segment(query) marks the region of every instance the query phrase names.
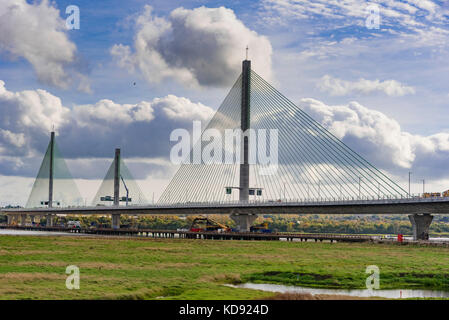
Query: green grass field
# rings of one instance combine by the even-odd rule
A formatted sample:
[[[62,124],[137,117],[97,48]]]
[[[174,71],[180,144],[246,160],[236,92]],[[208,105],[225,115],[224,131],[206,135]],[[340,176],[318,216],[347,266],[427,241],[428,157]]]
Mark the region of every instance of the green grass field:
[[[364,288],[367,275],[364,271],[368,265],[377,265],[380,269],[380,289],[409,288],[449,290],[449,248],[374,244],[317,243],[313,242],[218,241],[166,239],[145,239],[65,237],[0,236],[0,299],[154,299],[158,298],[171,299],[253,299],[269,297],[271,293],[225,287],[224,283],[253,282],[286,284],[328,288]],[[76,265],[80,268],[81,280],[81,290],[68,290],[65,286],[67,265]]]

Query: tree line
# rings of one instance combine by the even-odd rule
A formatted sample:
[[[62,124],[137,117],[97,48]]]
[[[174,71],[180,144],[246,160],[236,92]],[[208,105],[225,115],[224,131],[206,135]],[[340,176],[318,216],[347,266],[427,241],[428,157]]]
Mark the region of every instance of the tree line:
[[[255,224],[267,223],[269,229],[278,232],[321,233],[366,234],[412,234],[412,228],[407,216],[389,215],[358,216],[348,215],[261,215],[256,219]],[[193,220],[196,216],[175,216],[171,215],[149,216],[133,216],[121,215],[121,223],[122,227],[146,229],[161,229],[166,230],[189,229],[192,224]],[[58,225],[64,225],[71,220],[78,220],[84,228],[93,227],[111,227],[111,218],[108,216],[98,216],[91,215],[87,216],[71,216],[59,217],[54,221]],[[435,216],[433,223],[431,225],[431,233],[449,233],[449,217],[445,216]],[[226,215],[208,215],[209,218],[233,228],[236,224]],[[0,215],[0,223],[6,223],[6,217]],[[46,219],[42,218],[41,223],[45,223]]]

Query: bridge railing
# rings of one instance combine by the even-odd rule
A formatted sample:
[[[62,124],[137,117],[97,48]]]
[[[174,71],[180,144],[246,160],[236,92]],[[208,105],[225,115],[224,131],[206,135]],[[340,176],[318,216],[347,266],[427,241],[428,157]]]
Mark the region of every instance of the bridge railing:
[[[373,197],[352,198],[347,197],[338,199],[334,198],[321,198],[299,199],[277,199],[251,200],[243,202],[236,200],[201,202],[190,202],[164,203],[158,203],[143,205],[128,205],[132,208],[146,208],[150,207],[161,208],[179,208],[214,207],[224,207],[247,206],[325,206],[329,205],[330,206],[360,205],[391,204],[422,203],[445,202],[449,202],[449,197],[440,197],[426,198],[411,196],[413,197],[403,197],[399,198],[387,197],[383,198]],[[53,209],[71,209],[76,208],[85,209],[107,209],[114,206],[69,206],[65,207],[56,207]],[[8,209],[2,211],[20,211],[20,208],[16,209]],[[35,209],[48,209],[43,207],[32,208]]]

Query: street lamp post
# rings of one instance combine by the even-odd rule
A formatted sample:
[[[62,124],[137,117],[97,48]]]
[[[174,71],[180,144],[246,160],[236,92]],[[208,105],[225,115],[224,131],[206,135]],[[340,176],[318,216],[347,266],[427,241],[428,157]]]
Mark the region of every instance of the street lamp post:
[[[283,198],[284,196],[284,201],[286,201],[286,184],[284,181],[284,191]]]
[[[320,196],[321,190],[321,183],[319,180],[318,187],[318,198],[320,199],[319,202],[321,199],[321,194]]]
[[[409,175],[408,186],[408,194],[410,198],[410,194],[411,188],[410,190],[411,186],[411,176],[412,172],[409,172],[408,175]]]
[[[339,197],[340,199],[339,200],[343,199],[342,198],[342,186],[343,185],[339,184]]]
[[[361,199],[361,177],[359,177],[359,199]]]

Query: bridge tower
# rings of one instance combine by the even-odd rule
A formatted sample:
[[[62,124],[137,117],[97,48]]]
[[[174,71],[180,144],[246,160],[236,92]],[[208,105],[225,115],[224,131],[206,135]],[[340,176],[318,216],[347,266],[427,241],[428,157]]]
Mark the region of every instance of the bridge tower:
[[[53,207],[53,191],[54,171],[54,150],[55,132],[51,131],[50,146],[50,153],[49,172],[49,188],[48,207],[51,208]]]
[[[48,204],[48,208],[52,208],[53,206],[53,196],[54,174],[54,154],[55,137],[55,133],[53,130],[51,133],[49,151],[50,151],[49,168],[49,185]],[[48,212],[46,222],[47,227],[48,226],[53,226],[54,220],[54,216]]]
[[[50,136],[49,155],[49,176],[48,203],[48,208],[52,208],[53,206],[53,201],[54,181],[54,168],[55,160],[54,162],[55,146],[55,133],[56,132],[52,131]],[[48,213],[46,217],[46,225],[51,227],[54,223],[54,217],[55,216],[50,213]]]
[[[59,148],[54,131],[50,132],[50,141],[47,148],[26,204],[25,208],[35,208],[44,206],[49,209],[41,214],[46,216],[48,226],[52,226],[55,215],[53,209],[57,206],[69,206],[80,205],[82,201],[81,195],[76,185]]]
[[[122,157],[120,148],[116,148],[113,160],[107,171],[102,183],[99,188],[92,202],[92,206],[111,206],[112,228],[116,229],[120,228],[120,214],[114,209],[119,208],[121,202],[125,202],[127,207],[129,203],[142,204],[146,204],[147,202],[143,194],[126,165]]]
[[[249,198],[249,137],[245,134],[250,127],[250,107],[251,73],[251,61],[246,59],[242,64],[242,77],[241,100],[241,128],[243,135],[243,158],[240,164],[239,187],[239,198],[240,202],[248,202]],[[254,214],[235,213],[230,216],[235,222],[239,231],[249,231],[252,224],[258,215]]]
[[[114,195],[113,204],[118,207],[120,204],[120,174],[121,176],[120,169],[120,150],[118,147],[116,150],[115,148],[114,169]],[[117,229],[121,228],[120,227],[120,214],[112,214],[112,228]]]
[[[250,83],[251,61],[244,59],[242,69],[242,80],[241,103],[241,128],[243,134],[250,128]],[[243,162],[240,163],[239,196],[239,201],[248,201],[249,197],[249,163],[248,159],[249,147],[249,141],[248,136],[244,135],[243,142]]]

